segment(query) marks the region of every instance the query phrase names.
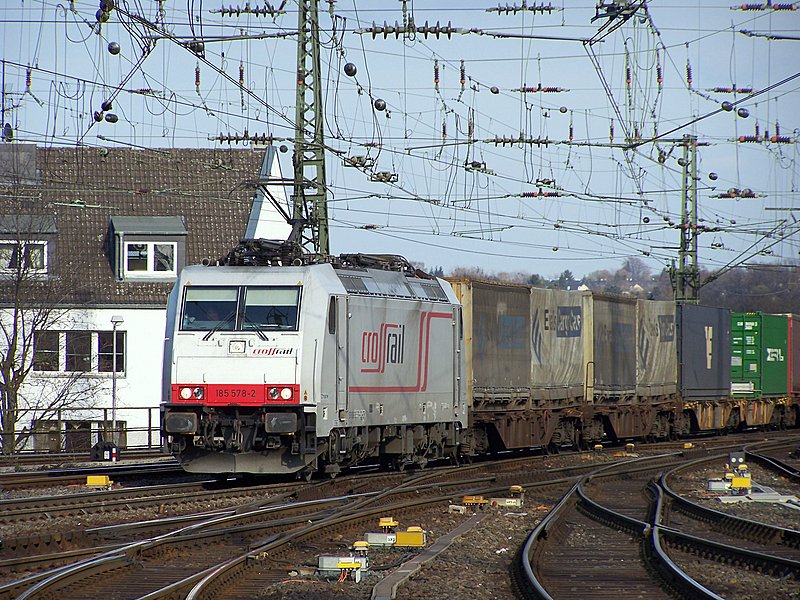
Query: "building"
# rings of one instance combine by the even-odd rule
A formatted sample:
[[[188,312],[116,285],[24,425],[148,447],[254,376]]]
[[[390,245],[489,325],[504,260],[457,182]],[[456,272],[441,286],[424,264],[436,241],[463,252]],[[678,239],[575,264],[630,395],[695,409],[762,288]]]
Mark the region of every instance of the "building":
[[[0,329],[0,358],[8,356],[10,344],[14,344],[18,370],[29,368],[18,394],[15,429],[36,435],[26,435],[25,447],[85,451],[102,436],[114,415],[119,423],[120,446],[158,445],[158,416],[166,298],[182,267],[220,258],[242,237],[264,235],[259,223],[266,213],[263,188],[276,153],[272,149],[219,149],[39,148],[33,145],[10,143],[0,145]],[[0,372],[5,421],[12,417],[7,395],[14,391]],[[10,444],[7,421],[2,445]],[[116,386],[116,404],[111,400]]]

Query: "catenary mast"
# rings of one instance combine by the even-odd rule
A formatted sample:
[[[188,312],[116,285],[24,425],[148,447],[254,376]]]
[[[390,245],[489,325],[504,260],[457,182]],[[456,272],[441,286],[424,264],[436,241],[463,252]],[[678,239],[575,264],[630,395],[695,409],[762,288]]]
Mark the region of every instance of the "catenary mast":
[[[294,184],[292,200],[295,225],[300,224],[300,234],[296,242],[300,244],[304,253],[323,257],[329,254],[329,242],[327,208],[327,186],[325,172],[322,90],[320,58],[318,0],[299,0],[295,137],[293,162],[294,172]]]

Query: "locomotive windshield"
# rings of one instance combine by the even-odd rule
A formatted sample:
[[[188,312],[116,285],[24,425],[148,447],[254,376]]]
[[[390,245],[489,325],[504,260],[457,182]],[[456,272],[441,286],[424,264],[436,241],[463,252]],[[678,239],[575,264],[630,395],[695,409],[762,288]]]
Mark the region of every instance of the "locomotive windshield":
[[[238,287],[222,287],[204,288],[186,287],[181,330],[206,330],[229,331],[234,330],[237,311],[238,295]]]
[[[295,330],[297,326],[297,320],[299,293],[299,288],[260,288],[246,287],[244,295],[244,312],[241,326],[242,330],[265,329],[274,329]]]
[[[296,330],[300,291],[300,287],[274,287],[252,286],[220,287],[193,287],[186,287],[181,322],[181,331],[250,331],[273,330]]]

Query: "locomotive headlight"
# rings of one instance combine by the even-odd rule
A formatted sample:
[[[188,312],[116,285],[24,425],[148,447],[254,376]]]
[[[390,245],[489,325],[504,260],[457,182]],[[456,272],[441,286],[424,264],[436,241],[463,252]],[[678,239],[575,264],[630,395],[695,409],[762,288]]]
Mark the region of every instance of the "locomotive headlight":
[[[285,387],[281,389],[280,393],[281,399],[289,401],[292,397],[292,392],[291,388],[287,387]]]
[[[271,400],[276,400],[280,397],[280,392],[277,387],[273,387],[268,390],[268,395]]]
[[[192,389],[187,387],[183,387],[185,388],[181,388],[180,393],[181,398],[185,400],[189,400],[192,396]]]
[[[201,387],[197,387],[193,389],[193,394],[194,398],[198,399],[202,399],[204,396],[204,389]]]

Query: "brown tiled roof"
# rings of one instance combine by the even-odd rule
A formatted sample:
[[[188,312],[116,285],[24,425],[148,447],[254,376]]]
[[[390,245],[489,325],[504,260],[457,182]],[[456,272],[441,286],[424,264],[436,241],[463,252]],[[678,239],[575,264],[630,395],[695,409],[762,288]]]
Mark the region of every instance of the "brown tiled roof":
[[[116,281],[108,255],[108,229],[111,216],[183,216],[188,231],[186,265],[196,264],[205,258],[217,258],[226,254],[244,234],[264,151],[260,149],[188,149],[154,150],[78,148],[38,148],[35,155],[39,184],[30,185],[30,178],[20,184],[11,183],[7,173],[0,180],[0,215],[42,214],[55,216],[57,228],[57,273],[79,273],[83,290],[75,298],[76,302],[98,305],[150,304],[163,305],[172,284],[167,282]],[[11,144],[4,144],[2,150],[8,154]]]

